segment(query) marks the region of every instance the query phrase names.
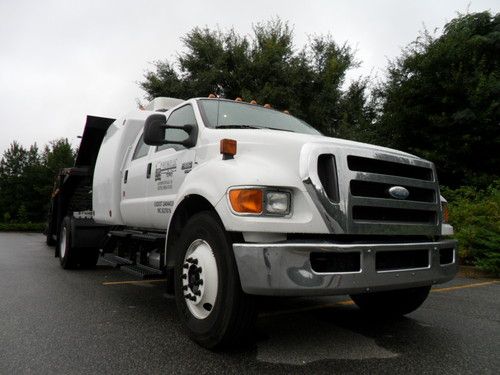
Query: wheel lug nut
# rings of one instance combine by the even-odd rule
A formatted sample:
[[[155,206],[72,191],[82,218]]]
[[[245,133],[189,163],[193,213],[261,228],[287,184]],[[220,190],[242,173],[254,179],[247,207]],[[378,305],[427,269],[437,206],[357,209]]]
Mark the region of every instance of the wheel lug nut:
[[[184,292],[185,291],[188,290],[188,286],[186,285],[184,286],[183,287]]]
[[[185,295],[185,298],[191,300],[193,296],[189,293]]]
[[[195,291],[197,292],[192,293],[197,296],[201,296],[201,292],[199,291]]]
[[[187,263],[186,262],[183,266],[183,268],[188,269],[189,268],[189,264]]]
[[[185,274],[184,273],[181,277],[181,279],[185,280],[186,278],[187,280],[187,275]]]
[[[198,285],[203,285],[203,279],[200,279],[196,281],[195,284]]]
[[[198,267],[197,270],[198,273],[201,273],[202,271],[202,267]]]

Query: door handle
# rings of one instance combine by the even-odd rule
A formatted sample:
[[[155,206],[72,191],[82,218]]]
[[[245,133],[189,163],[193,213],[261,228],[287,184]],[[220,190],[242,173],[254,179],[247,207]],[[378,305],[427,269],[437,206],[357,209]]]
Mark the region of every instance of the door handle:
[[[146,178],[149,179],[151,175],[152,165],[152,163],[148,163],[147,168]]]
[[[128,170],[126,170],[124,176],[124,184],[128,183],[127,182],[128,176]]]

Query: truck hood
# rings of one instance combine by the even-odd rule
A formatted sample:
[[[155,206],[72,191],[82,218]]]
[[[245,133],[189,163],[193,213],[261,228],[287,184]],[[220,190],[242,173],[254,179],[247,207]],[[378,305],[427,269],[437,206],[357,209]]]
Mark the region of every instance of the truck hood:
[[[305,144],[312,143],[320,145],[331,146],[342,148],[353,148],[364,149],[382,152],[394,155],[421,159],[414,155],[397,150],[380,146],[337,138],[322,136],[324,135],[313,135],[267,129],[211,129],[210,134],[216,143],[218,139],[229,138],[234,139],[240,144],[270,146],[275,146],[277,153],[282,148],[296,148],[298,152]]]

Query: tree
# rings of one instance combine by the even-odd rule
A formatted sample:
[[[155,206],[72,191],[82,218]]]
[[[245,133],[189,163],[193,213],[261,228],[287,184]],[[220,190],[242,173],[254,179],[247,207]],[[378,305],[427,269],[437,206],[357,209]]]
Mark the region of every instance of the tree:
[[[23,173],[28,164],[28,151],[18,143],[14,141],[4,153],[2,158],[0,161],[0,209],[3,217],[16,218],[19,211],[20,203],[24,203],[23,190]]]
[[[468,184],[483,187],[489,184],[499,175],[500,155],[500,80],[500,14],[493,15],[487,12],[459,15],[445,26],[442,36],[434,37],[425,32],[405,50],[402,56],[391,63],[388,72],[388,78],[378,91],[382,113],[376,128],[380,138],[386,145],[405,150],[436,162],[441,182],[450,186],[458,186]]]
[[[203,97],[211,93],[227,98],[242,97],[246,101],[255,100],[260,103],[270,103],[274,107],[282,110],[286,109],[328,135],[342,136],[338,129],[343,118],[369,116],[368,103],[363,95],[355,97],[356,105],[349,105],[350,96],[349,92],[363,86],[362,82],[354,81],[347,90],[343,90],[346,72],[357,65],[352,49],[346,44],[339,45],[329,36],[314,36],[304,48],[296,50],[293,44],[293,32],[286,22],[276,19],[266,23],[254,25],[252,37],[240,36],[233,30],[225,31],[195,28],[182,39],[185,50],[174,62],[164,61],[155,62],[155,71],[148,71],[140,85],[146,92],[149,99],[159,96],[169,96],[182,98]],[[346,112],[351,110],[359,111],[364,114]]]
[[[62,168],[66,168],[74,165],[76,155],[76,151],[72,149],[72,147],[67,138],[61,138],[52,141],[46,146],[42,155],[44,165],[50,174],[51,181],[57,175]]]
[[[14,141],[4,153],[0,163],[0,219],[7,221],[28,222],[40,222],[44,220],[47,212],[47,208],[55,177],[61,168],[72,166],[74,162],[75,153],[72,149],[67,139],[59,139],[49,143],[41,154],[35,142],[35,144],[26,149],[18,143]]]

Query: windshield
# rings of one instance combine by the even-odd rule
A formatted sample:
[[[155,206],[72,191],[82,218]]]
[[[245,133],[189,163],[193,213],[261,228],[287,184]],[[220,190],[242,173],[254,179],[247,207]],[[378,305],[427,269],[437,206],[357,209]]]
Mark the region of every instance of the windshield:
[[[226,100],[210,99],[201,99],[197,101],[205,118],[206,125],[211,128],[264,128],[308,134],[318,135],[322,134],[306,123],[288,114],[271,109],[268,109],[261,106],[242,102],[235,102]]]

